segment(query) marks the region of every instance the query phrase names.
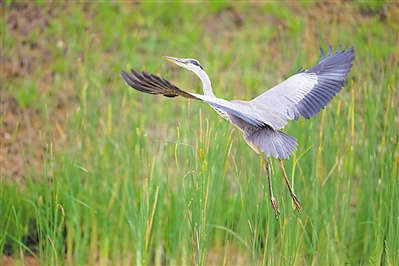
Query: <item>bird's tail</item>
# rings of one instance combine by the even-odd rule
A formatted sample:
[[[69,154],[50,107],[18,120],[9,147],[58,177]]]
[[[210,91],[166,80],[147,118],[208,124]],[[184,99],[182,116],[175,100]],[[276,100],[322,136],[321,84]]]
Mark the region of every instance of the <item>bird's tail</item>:
[[[297,149],[297,140],[293,137],[286,134],[280,131],[276,131],[272,129],[268,128],[263,128],[260,130],[258,130],[249,134],[245,137],[247,141],[249,141],[259,148],[259,150],[265,154],[268,157],[272,155],[274,158],[288,159],[290,155],[293,155],[293,151]]]

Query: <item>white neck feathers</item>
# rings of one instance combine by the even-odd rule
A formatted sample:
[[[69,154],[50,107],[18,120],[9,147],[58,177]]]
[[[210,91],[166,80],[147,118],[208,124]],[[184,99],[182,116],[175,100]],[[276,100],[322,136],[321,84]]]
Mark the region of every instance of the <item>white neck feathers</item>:
[[[199,77],[202,82],[203,86],[204,95],[209,96],[216,97],[213,92],[212,89],[211,82],[209,77],[205,71],[199,68],[192,71]]]

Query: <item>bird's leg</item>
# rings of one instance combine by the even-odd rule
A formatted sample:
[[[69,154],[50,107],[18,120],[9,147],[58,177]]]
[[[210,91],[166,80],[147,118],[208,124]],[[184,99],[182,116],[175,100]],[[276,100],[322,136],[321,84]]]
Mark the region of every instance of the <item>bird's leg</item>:
[[[264,162],[266,167],[268,178],[269,189],[270,199],[272,206],[273,207],[276,218],[278,220],[280,212],[278,208],[278,205],[276,200],[273,194],[272,189],[271,174],[271,170],[270,165],[266,159],[264,158],[262,154],[260,154],[260,156]]]
[[[294,203],[296,207],[296,208],[300,214],[302,213],[300,203],[298,198],[295,194],[290,184],[288,179],[284,168],[283,163],[280,158],[279,160],[278,158],[278,162],[280,169],[281,169],[285,180]]]

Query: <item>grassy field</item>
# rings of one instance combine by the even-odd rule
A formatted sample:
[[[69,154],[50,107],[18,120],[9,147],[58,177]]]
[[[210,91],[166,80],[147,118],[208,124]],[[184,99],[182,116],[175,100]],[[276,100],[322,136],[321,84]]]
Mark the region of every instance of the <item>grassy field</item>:
[[[20,264],[28,257],[39,260],[41,264],[101,265],[152,264],[250,264],[254,265],[289,264],[366,264],[399,265],[399,74],[399,5],[394,2],[339,2],[320,4],[311,2],[216,3],[139,2],[47,4],[43,3],[15,3],[6,1],[2,6],[1,93],[1,167],[0,254]],[[245,142],[240,133],[204,103],[142,94],[129,88],[120,76],[120,71],[132,68],[161,75],[183,89],[201,93],[201,84],[195,75],[162,59],[163,55],[197,58],[211,78],[215,94],[226,99],[251,99],[292,75],[301,67],[309,68],[319,61],[319,47],[326,49],[330,43],[335,49],[339,44],[354,46],[355,62],[344,89],[317,117],[289,123],[283,131],[299,139],[298,150],[292,158],[284,162],[287,173],[302,204],[303,215],[296,212],[276,161],[272,160],[274,192],[281,209],[280,220],[275,219],[268,197],[266,173],[259,158]]]

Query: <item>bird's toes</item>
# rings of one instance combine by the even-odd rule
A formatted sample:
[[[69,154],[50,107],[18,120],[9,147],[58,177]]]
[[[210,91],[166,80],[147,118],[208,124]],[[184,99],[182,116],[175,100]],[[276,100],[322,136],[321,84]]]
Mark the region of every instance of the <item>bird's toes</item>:
[[[270,200],[271,200],[271,202],[274,212],[275,215],[277,220],[279,219],[280,210],[279,210],[277,201],[276,200],[273,196]]]
[[[302,212],[299,199],[298,198],[294,193],[292,196],[292,197],[294,204],[296,208],[300,215],[301,213],[302,215]]]

